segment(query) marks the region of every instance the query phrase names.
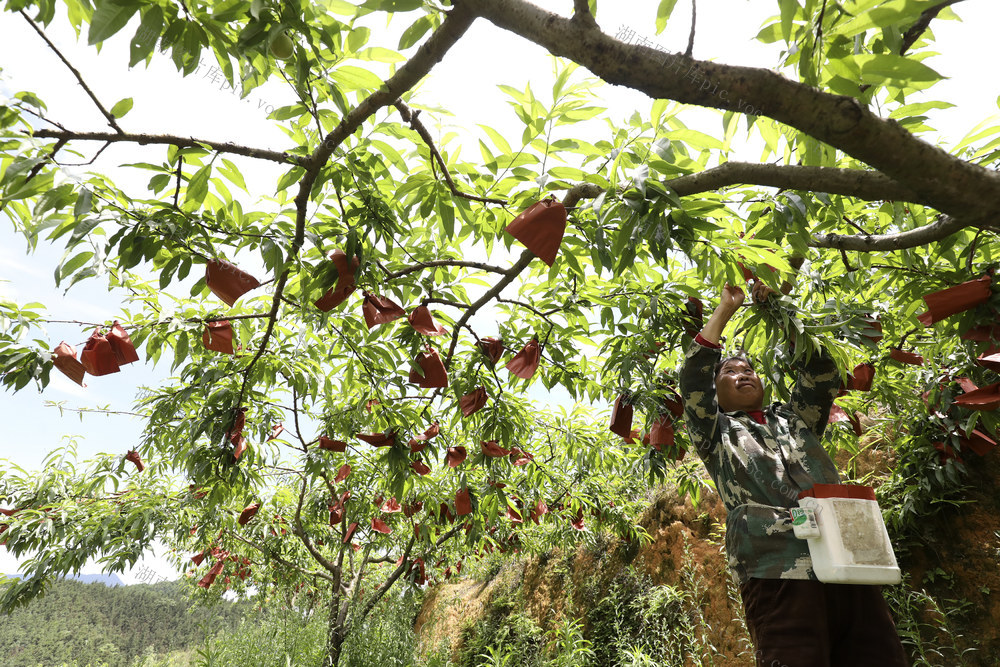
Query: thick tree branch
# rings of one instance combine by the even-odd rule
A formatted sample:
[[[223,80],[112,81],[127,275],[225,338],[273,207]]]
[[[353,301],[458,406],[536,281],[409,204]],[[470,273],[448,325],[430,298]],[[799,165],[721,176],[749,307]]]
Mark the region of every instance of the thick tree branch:
[[[897,200],[925,204],[929,204],[919,193],[878,172],[838,168],[727,162],[719,166],[696,173],[680,177],[664,182],[680,196],[685,196],[714,190],[738,184],[747,184],[845,195],[869,201]]]
[[[809,245],[815,247],[867,252],[876,251],[893,251],[925,245],[941,240],[968,226],[963,221],[942,215],[938,221],[920,228],[895,234],[881,235],[860,235],[816,234]]]
[[[305,491],[307,484],[307,480],[303,478],[298,501],[294,515],[295,523],[294,533],[298,536],[312,557],[329,572],[334,576],[332,577],[327,577],[331,582],[340,580],[341,574],[337,565],[333,564],[318,551],[313,544],[308,534],[304,529],[301,520],[301,511],[304,500]]]
[[[665,53],[645,46],[624,44],[595,29],[540,9],[522,0],[462,0],[461,4],[499,26],[540,45],[554,54],[581,64],[609,83],[631,87],[652,97],[771,118],[799,130],[862,161],[909,188],[922,193],[925,201],[946,214],[978,222],[997,212],[1000,195],[1000,175],[964,161],[912,135],[893,120],[882,119],[851,97],[830,94],[790,80],[770,70],[718,64]]]
[[[415,535],[411,534],[399,564],[387,578],[383,582],[369,599],[361,610],[352,620],[355,622],[363,621],[374,608],[386,593],[395,583],[405,571],[408,564],[408,557],[415,541]]]
[[[142,145],[171,145],[181,148],[208,148],[217,152],[241,155],[247,157],[282,163],[299,164],[304,158],[277,151],[273,151],[240,145],[230,142],[217,142],[189,137],[121,132],[117,133],[103,132],[78,132],[66,130],[36,130],[31,135],[37,138],[63,140],[100,141],[109,143],[126,142]]]

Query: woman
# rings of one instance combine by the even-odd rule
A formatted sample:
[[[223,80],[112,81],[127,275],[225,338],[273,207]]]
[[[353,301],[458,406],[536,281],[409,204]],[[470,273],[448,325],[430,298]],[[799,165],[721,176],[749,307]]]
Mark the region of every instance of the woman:
[[[729,562],[741,586],[741,595],[758,666],[777,667],[877,666],[894,667],[908,664],[879,586],[820,583],[814,574],[807,542],[794,536],[788,508],[796,506],[799,493],[818,483],[839,484],[836,466],[820,442],[834,400],[840,387],[840,376],[834,361],[823,352],[802,365],[789,402],[763,406],[763,385],[748,360],[742,357],[722,358],[720,340],[725,327],[746,298],[740,288],[727,285],[713,314],[686,354],[680,382],[689,434],[727,509],[726,548]],[[758,281],[753,288],[754,301],[761,304],[774,292]]]

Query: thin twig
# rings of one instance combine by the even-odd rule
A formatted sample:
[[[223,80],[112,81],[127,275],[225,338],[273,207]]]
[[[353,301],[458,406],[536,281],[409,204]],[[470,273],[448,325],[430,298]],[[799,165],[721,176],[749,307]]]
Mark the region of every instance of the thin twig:
[[[847,252],[843,249],[841,247],[840,252],[841,258],[847,272],[852,272],[856,270],[850,263],[847,254]]]
[[[391,280],[428,268],[443,266],[475,268],[483,271],[501,274],[505,274],[506,270],[500,267],[479,262],[460,260],[449,260],[435,260],[417,263],[417,264],[403,268],[385,275],[386,281]]]
[[[81,163],[72,163],[58,162],[53,160],[55,164],[64,167],[73,167],[88,166],[94,163],[97,159],[111,144],[111,142],[105,142],[89,161]]]
[[[493,203],[503,205],[508,204],[507,200],[482,197],[465,193],[459,190],[453,180],[443,158],[437,149],[430,134],[424,125],[418,119],[419,112],[412,112],[407,105],[398,99],[394,104],[403,120],[408,123],[418,133],[430,150],[432,169],[435,161],[439,164],[443,175],[449,188],[454,195],[466,199],[483,203]]]
[[[539,310],[529,304],[516,300],[497,297],[496,301],[499,303],[508,303],[531,311],[547,322],[551,324],[549,317],[552,314],[552,310],[547,313]],[[554,312],[558,312],[561,308],[556,308]]]
[[[899,53],[900,55],[904,55],[928,28],[931,21],[937,16],[939,12],[951,5],[956,4],[962,0],[945,0],[945,1],[931,7],[923,12],[917,22],[904,33]]]
[[[118,133],[43,129],[33,131],[31,135],[37,138],[89,141],[103,141],[113,143],[124,142],[142,145],[172,145],[178,148],[198,148],[211,150],[220,153],[226,153],[286,164],[300,165],[308,159],[282,152],[256,148],[228,142],[220,142],[182,136],[135,133]]]
[[[175,209],[179,209],[179,196],[182,179],[182,169],[185,161],[183,155],[178,155],[178,162],[176,172],[176,185],[173,200],[173,205]]]
[[[242,542],[248,546],[258,551],[266,557],[272,559],[277,563],[306,575],[320,577],[329,581],[334,582],[334,578],[322,572],[309,570],[302,568],[283,558],[279,555],[247,539],[235,532],[227,529],[226,534]]]
[[[31,19],[24,10],[19,10],[21,15],[46,43],[49,47],[70,70],[76,78],[87,94],[92,100],[107,120],[109,125],[119,134],[124,134],[123,130],[119,127],[114,117],[108,112],[88,86],[83,79],[79,71],[75,68],[71,64],[48,38],[45,34]]]
[[[692,6],[691,25],[688,44],[685,53],[685,57],[691,58],[693,53],[693,49],[696,27],[696,0],[692,0]]]
[[[44,166],[46,162],[45,159],[34,166],[25,179],[25,184],[31,181],[41,170]],[[59,140],[53,147],[48,159],[55,163],[55,156],[57,153],[67,142],[66,140]]]

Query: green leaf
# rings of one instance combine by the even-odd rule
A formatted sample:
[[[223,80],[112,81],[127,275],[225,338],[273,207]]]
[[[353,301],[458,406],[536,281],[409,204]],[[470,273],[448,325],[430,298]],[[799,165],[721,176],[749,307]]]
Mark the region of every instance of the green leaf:
[[[791,30],[793,21],[800,9],[799,0],[779,0],[781,16],[781,34],[784,41],[789,42],[791,35]]]
[[[423,6],[423,0],[368,0],[361,6],[367,9],[373,9],[388,12],[404,12],[416,10]]]
[[[14,97],[19,100],[37,108],[42,111],[46,111],[47,109],[46,105],[42,101],[42,100],[32,93],[26,91],[22,91],[15,94]]]
[[[74,208],[74,216],[77,220],[91,211],[93,195],[92,191],[88,188],[84,187],[79,192]]]
[[[688,129],[682,129],[663,133],[673,141],[681,141],[696,149],[719,149],[723,148],[723,143],[717,138],[713,136],[699,131]]]
[[[75,246],[78,242],[88,234],[102,222],[100,218],[95,218],[88,220],[84,220],[73,226],[73,231],[69,243],[68,242],[69,247]]]
[[[357,7],[345,0],[324,0],[324,7],[327,11],[341,15],[354,16],[357,12]]]
[[[661,0],[657,10],[655,24],[655,32],[657,35],[663,32],[668,22],[678,0]]]
[[[163,12],[160,6],[154,4],[143,11],[142,20],[130,44],[130,58],[129,67],[133,67],[150,56],[153,52],[163,29]]]
[[[890,0],[880,4],[880,6],[863,11],[876,3],[870,1],[848,21],[839,26],[835,30],[836,34],[846,37],[852,37],[873,28],[884,28],[892,26],[897,26],[902,29],[908,29],[923,12],[939,2],[936,0]]]
[[[127,114],[133,108],[133,98],[129,97],[130,98],[124,98],[115,104],[110,111],[111,115],[116,118],[120,118]]]
[[[291,169],[280,178],[276,186],[276,192],[280,192],[299,180],[305,173],[305,170],[301,167],[296,166]]]
[[[404,31],[399,40],[398,48],[402,50],[409,48],[418,42],[423,35],[434,26],[429,16],[424,16],[419,18],[408,27]]]
[[[354,66],[344,65],[331,72],[331,77],[345,90],[351,91],[360,90],[374,90],[380,88],[383,82],[378,76],[366,69]]]
[[[455,216],[453,207],[451,206],[449,202],[439,198],[437,207],[438,213],[441,219],[446,234],[448,238],[454,237]]]
[[[854,56],[860,67],[862,83],[881,85],[888,83],[901,88],[907,83],[936,82],[944,77],[931,68],[917,61],[907,57],[892,54],[866,55]]]
[[[88,35],[88,45],[94,45],[102,42],[112,36],[124,27],[140,7],[139,3],[129,4],[121,4],[113,0],[104,0],[99,2],[93,14]]]
[[[493,142],[495,146],[505,154],[510,154],[513,152],[509,144],[501,134],[496,130],[488,125],[480,124],[479,127],[484,130]]]
[[[904,105],[892,111],[888,116],[893,119],[903,119],[914,116],[918,116],[932,109],[946,109],[954,107],[952,103],[940,101],[930,101]]]
[[[360,60],[388,63],[393,63],[402,62],[406,60],[405,56],[393,50],[382,47],[370,47],[362,50],[356,53],[355,57]]]
[[[93,258],[94,253],[90,251],[85,251],[78,254],[57,268],[55,272],[55,278],[56,286],[59,286],[62,280],[73,273]]]
[[[269,270],[274,271],[281,265],[283,258],[283,254],[279,245],[269,238],[264,238],[261,244],[261,251],[265,265]]]
[[[348,34],[346,49],[349,52],[355,52],[362,48],[369,40],[371,34],[371,30],[365,27],[357,27]]]
[[[207,165],[198,170],[190,179],[188,182],[185,194],[185,205],[190,204],[195,208],[199,207],[203,203],[208,191],[208,182],[212,167]]]
[[[187,333],[182,331],[178,336],[177,343],[174,349],[174,360],[172,366],[172,370],[177,368],[186,358],[188,355],[188,348],[189,346]]]

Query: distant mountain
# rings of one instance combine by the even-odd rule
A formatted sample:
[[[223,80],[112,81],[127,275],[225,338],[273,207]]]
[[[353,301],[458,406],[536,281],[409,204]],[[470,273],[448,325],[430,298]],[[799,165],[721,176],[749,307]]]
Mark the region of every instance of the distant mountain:
[[[0,663],[3,667],[32,667],[62,665],[102,665],[106,667],[128,667],[145,654],[165,655],[177,652],[189,652],[202,645],[207,635],[233,632],[252,604],[222,602],[211,607],[192,606],[192,600],[185,595],[185,586],[178,581],[126,587],[115,575],[89,575],[90,580],[98,580],[105,586],[66,579],[55,582],[46,594],[0,618]]]
[[[85,583],[102,583],[110,587],[126,585],[115,573],[111,574],[88,574],[74,575],[67,578]]]
[[[72,575],[64,578],[71,580],[79,581],[83,583],[101,583],[109,587],[122,586],[126,585],[115,573],[110,574],[90,574]],[[7,574],[2,576],[19,579],[23,576],[19,574]]]

